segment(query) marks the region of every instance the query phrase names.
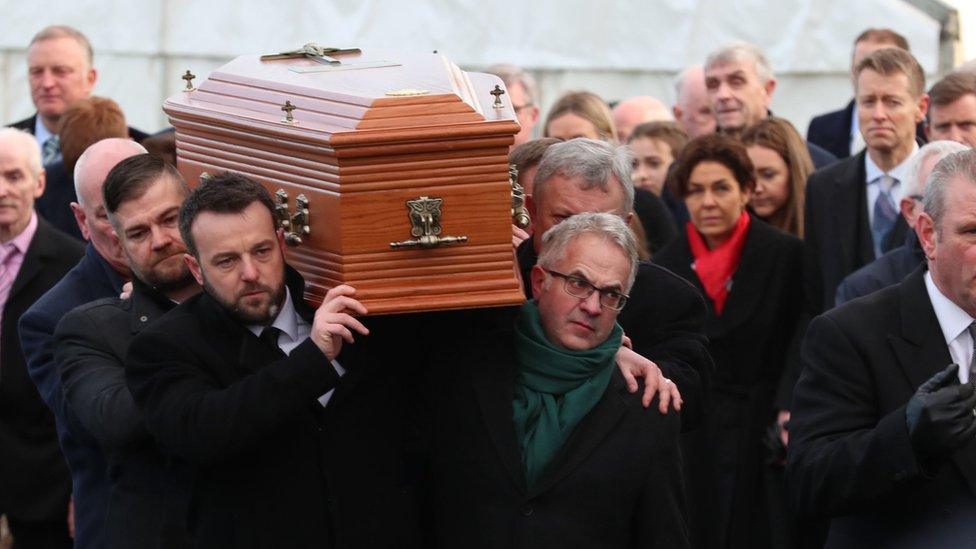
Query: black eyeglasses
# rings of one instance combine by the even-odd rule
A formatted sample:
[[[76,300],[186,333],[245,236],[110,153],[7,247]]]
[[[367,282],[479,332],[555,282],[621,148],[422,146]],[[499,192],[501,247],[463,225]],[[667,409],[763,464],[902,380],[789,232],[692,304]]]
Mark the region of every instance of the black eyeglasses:
[[[924,196],[920,194],[913,194],[908,197],[916,201],[922,202],[924,198]]]
[[[583,278],[558,272],[548,269],[543,269],[549,274],[560,278],[564,280],[564,289],[567,294],[571,296],[582,300],[587,298],[595,292],[599,292],[599,303],[604,307],[615,310],[621,310],[625,305],[630,296],[611,289],[597,287],[587,280]]]

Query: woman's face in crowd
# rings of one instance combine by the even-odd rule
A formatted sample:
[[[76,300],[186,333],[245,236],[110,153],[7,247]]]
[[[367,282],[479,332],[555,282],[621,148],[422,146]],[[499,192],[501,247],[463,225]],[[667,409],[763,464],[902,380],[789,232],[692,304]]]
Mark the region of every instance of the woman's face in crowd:
[[[706,160],[699,163],[692,169],[688,182],[685,202],[693,224],[702,235],[710,248],[714,248],[727,240],[730,236],[739,218],[750,198],[750,193],[743,190],[730,169],[718,162]]]
[[[585,118],[571,112],[567,112],[549,121],[546,130],[546,136],[560,139],[564,141],[580,137],[601,140],[599,132],[594,124]]]
[[[634,186],[648,190],[659,196],[661,195],[663,187],[669,167],[673,161],[671,150],[667,143],[660,140],[643,137],[639,137],[630,142],[629,146],[634,154],[635,162],[632,177]]]
[[[790,197],[790,179],[789,169],[783,158],[774,150],[758,145],[752,145],[747,148],[747,152],[754,166],[754,172],[756,180],[756,187],[750,202],[750,206],[760,218],[768,219],[785,206]]]

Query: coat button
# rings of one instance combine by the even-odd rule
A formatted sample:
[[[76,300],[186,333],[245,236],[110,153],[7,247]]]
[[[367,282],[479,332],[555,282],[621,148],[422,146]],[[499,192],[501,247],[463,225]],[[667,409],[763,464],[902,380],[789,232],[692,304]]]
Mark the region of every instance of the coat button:
[[[139,317],[141,322],[146,322],[148,321],[148,317],[146,315],[143,315]]]
[[[906,480],[908,475],[905,471],[898,471],[894,476],[894,480],[897,482],[902,482]]]
[[[532,507],[526,507],[522,509],[521,514],[525,517],[529,517],[533,515],[534,511]]]

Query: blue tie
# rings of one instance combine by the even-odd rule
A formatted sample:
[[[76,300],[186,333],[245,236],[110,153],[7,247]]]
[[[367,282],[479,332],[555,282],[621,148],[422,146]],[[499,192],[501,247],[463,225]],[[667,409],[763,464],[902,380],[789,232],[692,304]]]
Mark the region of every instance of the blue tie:
[[[895,207],[891,195],[891,188],[897,181],[893,178],[887,175],[882,175],[879,179],[879,193],[875,201],[873,209],[873,219],[871,225],[872,234],[876,258],[882,254],[882,244],[885,238],[894,226],[898,216],[898,212]]]
[[[48,138],[44,143],[42,147],[42,164],[46,167],[59,160],[61,156],[59,136],[55,135]]]

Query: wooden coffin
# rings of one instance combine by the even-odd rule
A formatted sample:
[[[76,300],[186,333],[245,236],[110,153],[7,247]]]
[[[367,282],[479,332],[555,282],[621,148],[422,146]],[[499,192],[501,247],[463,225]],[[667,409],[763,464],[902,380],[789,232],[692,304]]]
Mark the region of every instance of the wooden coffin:
[[[256,55],[239,57],[212,73],[205,81],[166,100],[163,108],[175,128],[179,170],[192,186],[203,174],[231,170],[252,176],[280,199],[282,219],[292,235],[287,260],[308,280],[308,300],[318,303],[328,289],[342,283],[353,285],[372,314],[521,304],[524,298],[511,243],[513,199],[506,153],[519,129],[510,101],[495,89],[503,84],[496,76],[462,71],[442,55],[367,50],[335,56],[338,66],[307,57],[265,60]],[[307,220],[295,216],[299,197],[307,201]],[[435,213],[439,204],[439,231]]]

